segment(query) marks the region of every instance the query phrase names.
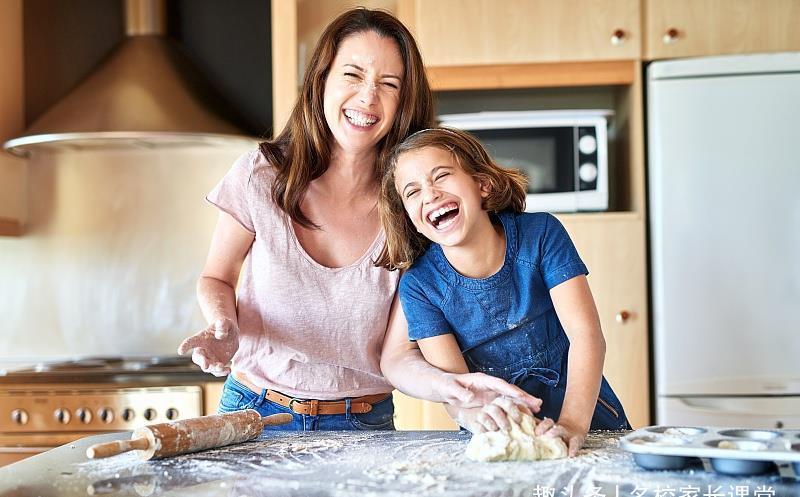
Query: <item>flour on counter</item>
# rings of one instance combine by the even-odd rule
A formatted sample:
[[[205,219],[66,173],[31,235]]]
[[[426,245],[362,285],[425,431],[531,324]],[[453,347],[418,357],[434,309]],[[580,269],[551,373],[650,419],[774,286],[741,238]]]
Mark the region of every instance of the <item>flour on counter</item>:
[[[471,461],[463,457],[470,435],[464,432],[272,432],[258,440],[164,460],[140,461],[135,457],[126,455],[78,464],[76,470],[90,480],[98,493],[149,497],[166,493],[199,497],[220,495],[223,482],[226,496],[273,497],[289,495],[384,497],[417,496],[450,497],[530,497],[537,488],[553,488],[558,496],[562,490],[569,489],[576,495],[591,495],[591,490],[604,484],[619,486],[621,495],[630,495],[621,490],[648,486],[648,482],[666,480],[663,472],[649,472],[636,466],[630,455],[618,448],[619,432],[592,432],[577,457],[554,460],[487,463]],[[675,472],[675,480],[704,482],[708,475],[702,472]],[[713,475],[715,483],[726,483],[719,475]]]

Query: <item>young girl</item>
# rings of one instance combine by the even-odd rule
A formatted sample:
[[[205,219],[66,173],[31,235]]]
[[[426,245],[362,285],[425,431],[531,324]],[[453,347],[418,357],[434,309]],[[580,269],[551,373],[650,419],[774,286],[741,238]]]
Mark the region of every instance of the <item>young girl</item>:
[[[390,269],[407,269],[400,280],[399,295],[408,325],[408,337],[417,343],[427,361],[447,372],[482,372],[506,380],[542,400],[537,433],[562,437],[573,456],[583,443],[588,429],[629,429],[622,405],[602,375],[605,346],[597,312],[586,278],[587,270],[561,223],[548,213],[524,213],[526,179],[521,173],[497,166],[476,139],[464,131],[439,128],[422,130],[408,137],[392,151],[382,182],[381,215],[388,242],[377,264]],[[480,410],[447,408],[456,421],[473,431],[493,430],[505,425],[505,412],[491,404]]]

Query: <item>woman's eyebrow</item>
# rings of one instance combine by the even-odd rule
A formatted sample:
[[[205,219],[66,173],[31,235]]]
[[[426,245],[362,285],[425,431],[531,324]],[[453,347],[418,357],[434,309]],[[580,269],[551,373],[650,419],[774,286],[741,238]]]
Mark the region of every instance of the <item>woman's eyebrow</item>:
[[[356,64],[350,63],[346,63],[345,62],[344,67],[350,67],[355,69],[360,72],[365,72],[364,68]],[[383,74],[379,77],[383,79],[386,78],[390,78],[395,79],[399,81],[403,81],[401,77],[393,74]]]

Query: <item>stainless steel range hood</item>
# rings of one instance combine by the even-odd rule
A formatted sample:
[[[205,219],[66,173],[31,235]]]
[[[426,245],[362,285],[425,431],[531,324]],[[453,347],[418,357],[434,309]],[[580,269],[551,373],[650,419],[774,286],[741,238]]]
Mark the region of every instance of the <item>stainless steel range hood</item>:
[[[202,76],[171,41],[166,38],[165,7],[163,0],[125,0],[125,21],[127,37],[112,55],[65,97],[50,108],[27,129],[24,136],[11,139],[4,144],[5,149],[17,155],[26,156],[39,149],[59,148],[174,147],[255,143],[257,138],[249,136],[214,110],[214,106],[220,107],[220,102]]]

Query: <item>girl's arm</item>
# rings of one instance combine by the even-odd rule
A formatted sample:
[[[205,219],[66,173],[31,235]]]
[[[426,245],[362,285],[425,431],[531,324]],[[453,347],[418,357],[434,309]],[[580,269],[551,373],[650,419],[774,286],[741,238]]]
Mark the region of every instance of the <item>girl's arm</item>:
[[[597,402],[601,381],[606,344],[602,333],[598,313],[586,277],[582,275],[570,279],[554,287],[550,291],[556,313],[570,341],[568,364],[567,386],[564,401],[559,419],[556,425],[549,419],[537,425],[536,433],[541,434],[545,432],[562,437],[568,445],[570,457],[575,455],[583,443],[588,432]]]
[[[444,404],[445,409],[453,420],[461,426],[474,433],[502,429],[507,430],[511,427],[506,417],[513,416],[517,423],[521,422],[521,412],[532,415],[531,406],[538,412],[541,402],[538,398],[535,404],[517,406],[509,400],[504,403],[491,402],[496,399],[487,398],[482,406],[472,407],[457,406],[450,404]],[[458,374],[468,373],[468,368],[455,338],[451,333],[418,340],[419,348],[426,361],[430,364],[444,371]],[[529,396],[532,400],[536,397]]]
[[[507,396],[538,411],[541,401],[501,379],[480,373],[470,373],[456,344],[455,350],[443,354],[449,359],[436,358],[434,366],[423,356],[416,342],[409,341],[407,323],[397,295],[392,305],[387,331],[384,341],[380,363],[383,374],[392,385],[403,393],[418,398],[463,407],[480,407],[490,403],[496,396]]]

